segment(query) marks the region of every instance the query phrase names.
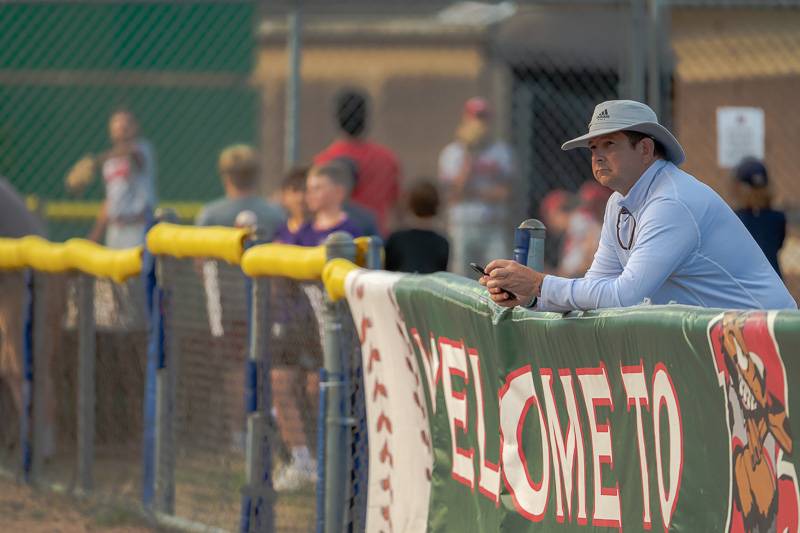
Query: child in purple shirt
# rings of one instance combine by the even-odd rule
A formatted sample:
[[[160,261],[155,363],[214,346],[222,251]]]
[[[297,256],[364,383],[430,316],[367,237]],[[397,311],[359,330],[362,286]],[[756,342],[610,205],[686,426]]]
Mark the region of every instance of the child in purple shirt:
[[[312,219],[300,228],[289,243],[305,246],[316,246],[322,244],[329,234],[338,231],[344,231],[355,237],[362,236],[362,230],[347,214],[343,207],[353,185],[353,178],[350,170],[339,162],[334,161],[323,165],[313,167],[309,173],[306,183],[306,204],[312,215]]]
[[[305,201],[307,167],[295,167],[288,172],[281,183],[280,196],[280,203],[287,214],[287,220],[278,229],[273,241],[288,244],[294,244],[298,233],[308,219],[308,214]]]

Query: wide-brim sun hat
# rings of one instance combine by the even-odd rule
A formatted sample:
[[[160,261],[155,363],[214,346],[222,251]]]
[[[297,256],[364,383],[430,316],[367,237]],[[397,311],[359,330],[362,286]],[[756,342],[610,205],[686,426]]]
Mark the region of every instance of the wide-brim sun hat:
[[[685,159],[685,153],[679,142],[666,128],[659,124],[655,112],[648,106],[639,102],[628,100],[612,100],[596,105],[589,126],[589,133],[571,140],[562,145],[562,150],[568,150],[581,147],[588,148],[588,141],[597,137],[621,131],[635,131],[651,137],[663,146],[666,159],[677,165],[681,164]]]

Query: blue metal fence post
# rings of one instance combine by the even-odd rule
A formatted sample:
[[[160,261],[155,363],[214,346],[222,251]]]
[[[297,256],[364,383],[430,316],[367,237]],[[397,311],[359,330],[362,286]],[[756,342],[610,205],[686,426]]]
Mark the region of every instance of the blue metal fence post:
[[[20,466],[23,479],[26,483],[31,481],[32,444],[31,433],[33,410],[33,340],[34,318],[34,296],[35,288],[33,272],[29,269],[24,272],[26,290],[25,291],[23,341],[23,384],[22,388],[23,404],[23,411],[20,418],[20,428],[19,432],[21,457]]]
[[[347,449],[347,433],[352,422],[349,397],[346,393],[349,389],[350,353],[346,352],[343,346],[343,334],[339,303],[330,301],[326,294],[325,298],[323,351],[327,380],[319,385],[321,389],[326,389],[326,397],[327,410],[325,416],[326,429],[324,531],[328,533],[339,533],[346,530],[345,522],[345,503],[349,494],[346,475],[348,462]],[[349,234],[337,232],[330,235],[325,242],[327,259],[342,258],[354,261],[356,257],[356,246]]]
[[[156,454],[157,420],[156,416],[157,390],[157,373],[164,366],[164,342],[163,309],[162,305],[163,293],[158,283],[156,269],[156,258],[145,244],[142,260],[142,282],[145,292],[145,302],[148,321],[148,343],[143,408],[142,490],[142,501],[144,508],[152,510],[155,499],[156,485]],[[160,221],[173,222],[177,220],[176,212],[168,209],[161,209],[156,212],[154,224]]]
[[[243,491],[240,525],[241,533],[258,533],[274,531],[274,494],[272,480],[272,451],[268,433],[268,421],[271,415],[272,397],[270,376],[271,358],[267,336],[269,322],[270,283],[268,278],[247,278],[248,295],[247,299],[249,344],[245,373],[245,410],[247,422],[246,478],[246,486]],[[264,236],[255,227],[252,238],[245,243],[245,249],[265,242]]]
[[[162,295],[156,279],[155,258],[146,247],[143,254],[142,276],[145,289],[146,305],[148,316],[148,344],[144,395],[143,404],[143,441],[142,466],[143,470],[142,479],[142,503],[145,508],[151,509],[153,505],[155,496],[155,454],[156,432],[156,376],[163,360],[163,318],[161,306]]]

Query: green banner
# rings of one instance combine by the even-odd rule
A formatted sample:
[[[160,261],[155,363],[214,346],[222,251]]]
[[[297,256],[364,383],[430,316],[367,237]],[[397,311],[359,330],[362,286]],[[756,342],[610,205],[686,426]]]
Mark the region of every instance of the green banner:
[[[794,356],[800,344],[800,314],[793,312],[725,312],[685,306],[649,306],[562,315],[500,308],[489,302],[483,289],[454,275],[406,276],[396,284],[397,299],[425,381],[434,458],[429,518],[429,531],[580,531],[589,528],[690,531],[798,531],[798,501],[795,444],[789,413],[799,411],[800,362]]]

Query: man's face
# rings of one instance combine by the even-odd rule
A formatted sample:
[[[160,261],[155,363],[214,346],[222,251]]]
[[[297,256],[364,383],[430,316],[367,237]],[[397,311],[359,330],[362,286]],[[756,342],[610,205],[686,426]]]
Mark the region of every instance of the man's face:
[[[124,112],[117,112],[111,116],[109,123],[109,135],[112,142],[116,144],[129,142],[136,138],[137,132],[137,125],[135,119],[130,113]]]
[[[328,176],[319,174],[312,174],[307,178],[306,191],[306,203],[310,212],[315,213],[322,209],[332,208],[343,201],[342,187],[336,185]]]
[[[592,155],[592,167],[593,175],[599,183],[623,194],[627,193],[653,160],[651,147],[648,152],[646,140],[639,141],[636,146],[632,146],[626,135],[620,131],[591,139],[588,145]]]

